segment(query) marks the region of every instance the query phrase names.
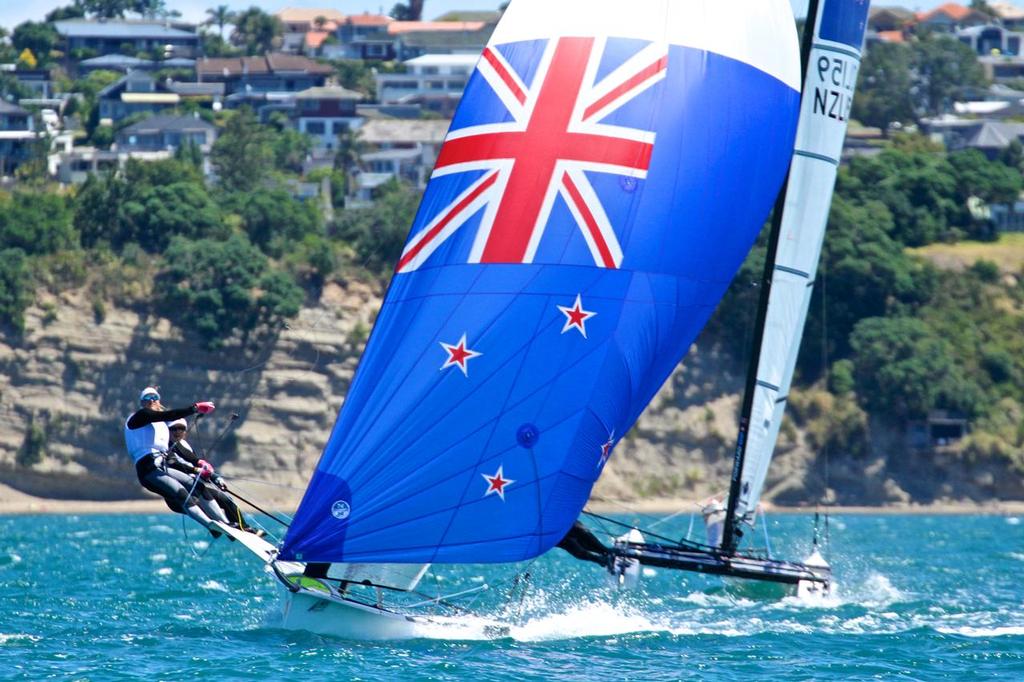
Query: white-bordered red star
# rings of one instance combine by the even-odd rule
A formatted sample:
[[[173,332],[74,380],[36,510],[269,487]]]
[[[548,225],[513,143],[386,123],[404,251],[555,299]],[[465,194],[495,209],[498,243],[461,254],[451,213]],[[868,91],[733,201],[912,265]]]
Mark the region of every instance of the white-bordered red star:
[[[497,494],[504,502],[505,498],[505,488],[515,482],[514,480],[505,478],[503,474],[503,465],[501,465],[493,476],[489,476],[485,474],[480,474],[488,484],[487,489],[484,494],[484,498],[492,494]]]
[[[482,355],[482,353],[472,350],[467,347],[466,334],[464,332],[458,343],[454,345],[442,342],[440,344],[448,354],[448,357],[440,369],[443,370],[453,366],[457,366],[465,376],[468,376],[468,360]]]
[[[607,441],[601,445],[601,455],[598,463],[598,467],[603,467],[606,463],[610,456],[614,445],[614,430],[612,430]]]
[[[585,324],[586,320],[596,316],[596,312],[585,310],[582,305],[581,300],[581,295],[577,294],[574,305],[569,307],[558,305],[559,310],[566,316],[566,320],[561,332],[563,334],[574,328],[579,331],[585,339],[587,336]]]

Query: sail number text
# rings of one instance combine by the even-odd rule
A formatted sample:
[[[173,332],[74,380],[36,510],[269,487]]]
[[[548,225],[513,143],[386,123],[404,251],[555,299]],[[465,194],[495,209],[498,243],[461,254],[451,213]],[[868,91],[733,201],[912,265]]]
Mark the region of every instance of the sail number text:
[[[843,122],[847,121],[850,111],[860,62],[850,57],[820,55],[817,60],[815,72],[818,77],[813,89],[813,113]]]

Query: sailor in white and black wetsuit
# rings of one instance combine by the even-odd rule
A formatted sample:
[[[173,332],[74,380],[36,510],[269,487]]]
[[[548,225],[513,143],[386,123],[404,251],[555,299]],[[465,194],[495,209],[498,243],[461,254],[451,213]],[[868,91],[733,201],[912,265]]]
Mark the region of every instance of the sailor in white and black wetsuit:
[[[126,446],[135,463],[137,476],[142,486],[164,498],[171,509],[188,515],[218,535],[212,526],[213,520],[227,522],[227,518],[217,506],[194,493],[190,497],[189,492],[196,484],[196,477],[166,466],[165,454],[169,447],[169,434],[167,423],[199,412],[206,414],[213,411],[214,405],[209,402],[199,402],[185,408],[167,410],[161,405],[159,392],[154,387],[146,387],[140,394],[141,407],[126,420],[124,430]]]
[[[226,491],[226,486],[221,478],[213,469],[213,465],[200,457],[186,439],[189,423],[183,418],[169,423],[170,445],[167,454],[166,464],[168,468],[180,471],[188,475],[200,476],[200,481],[194,493],[209,501],[215,502],[226,516],[231,526],[261,536],[265,533],[248,525],[243,515],[234,501]]]

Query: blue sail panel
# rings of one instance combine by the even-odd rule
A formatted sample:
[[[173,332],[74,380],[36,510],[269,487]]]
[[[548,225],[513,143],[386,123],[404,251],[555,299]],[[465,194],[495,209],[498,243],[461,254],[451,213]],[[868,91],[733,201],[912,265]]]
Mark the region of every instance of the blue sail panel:
[[[326,562],[509,562],[533,557],[558,543],[580,511],[614,449],[700,332],[754,241],[784,176],[792,148],[799,96],[790,81],[729,49],[723,53],[685,41],[638,40],[636,35],[579,37],[581,33],[502,42],[511,33],[498,29],[465,92],[346,400],[282,548],[281,559]],[[796,58],[795,33],[780,49]],[[653,7],[675,7],[666,0],[644,0]]]

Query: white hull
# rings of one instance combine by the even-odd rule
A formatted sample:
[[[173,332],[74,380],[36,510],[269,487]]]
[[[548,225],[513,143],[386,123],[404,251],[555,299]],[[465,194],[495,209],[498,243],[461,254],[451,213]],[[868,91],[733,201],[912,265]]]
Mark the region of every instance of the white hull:
[[[284,589],[281,627],[293,630],[303,630],[319,634],[348,639],[366,640],[407,639],[419,636],[416,623],[411,617],[337,598],[322,598],[306,592],[294,593]]]

